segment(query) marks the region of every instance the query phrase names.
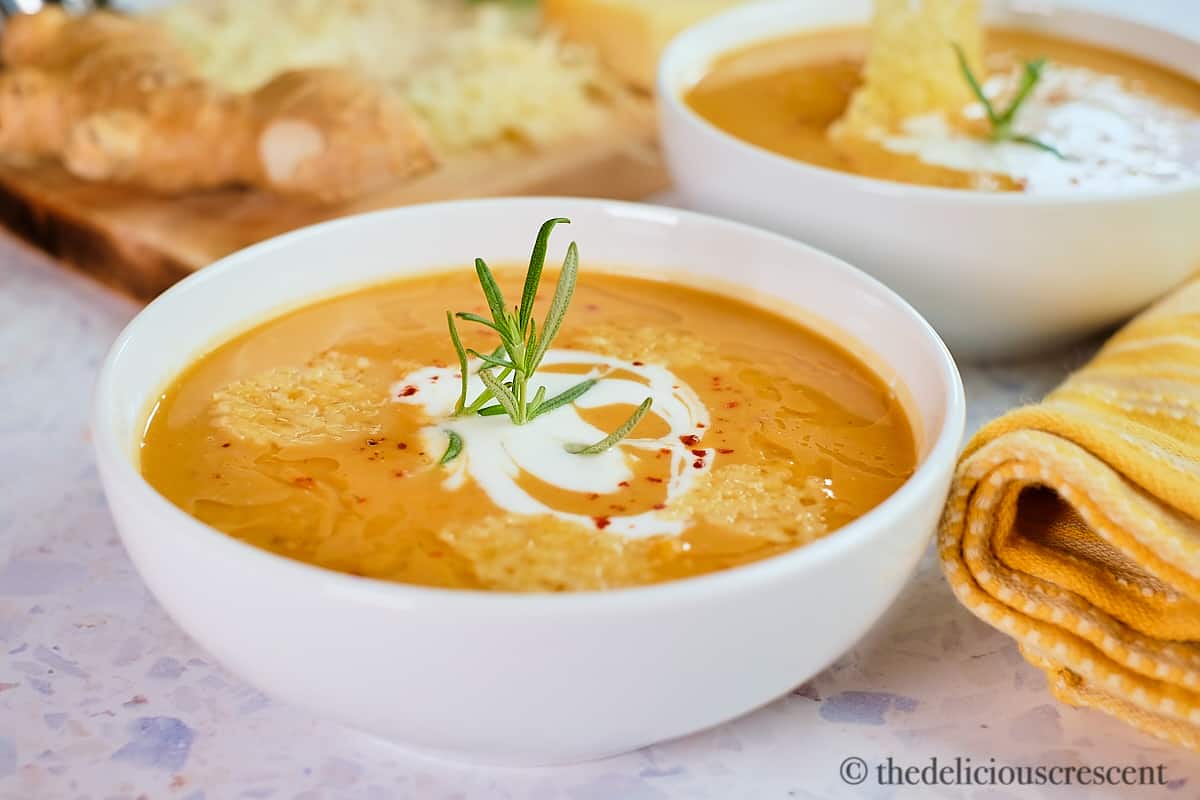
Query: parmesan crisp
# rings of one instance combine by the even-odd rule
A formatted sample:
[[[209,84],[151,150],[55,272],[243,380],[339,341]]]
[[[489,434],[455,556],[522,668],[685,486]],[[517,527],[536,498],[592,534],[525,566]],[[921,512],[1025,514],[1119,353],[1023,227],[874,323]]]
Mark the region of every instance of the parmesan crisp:
[[[308,443],[360,434],[375,434],[379,432],[377,417],[387,400],[386,392],[367,378],[371,363],[366,359],[329,350],[300,367],[278,367],[232,383],[213,394],[211,408],[215,424],[237,438],[260,444],[288,445]]]
[[[971,103],[973,97],[957,61],[954,45],[961,47],[972,70],[982,75],[983,31],[979,0],[875,0],[875,11],[871,29],[869,50],[863,72],[864,83],[856,92],[845,114],[832,129],[833,135],[867,136],[871,131],[893,130],[907,118],[940,111],[957,111]]]
[[[810,478],[802,485],[797,485],[787,468],[734,464],[716,469],[699,481],[695,487],[669,508],[673,516],[727,527],[740,534],[759,537],[775,543],[805,544],[819,538],[829,531],[823,519],[827,499],[817,478]]]

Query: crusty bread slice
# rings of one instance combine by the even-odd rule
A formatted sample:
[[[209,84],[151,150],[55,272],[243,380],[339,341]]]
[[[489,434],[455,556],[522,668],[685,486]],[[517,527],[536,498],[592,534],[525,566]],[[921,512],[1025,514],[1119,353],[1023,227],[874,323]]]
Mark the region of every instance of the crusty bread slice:
[[[0,74],[0,151],[6,159],[58,158],[78,178],[113,181],[172,193],[239,183],[327,201],[347,200],[431,168],[435,160],[421,124],[399,97],[347,71],[316,68],[285,73],[251,94],[229,92],[197,76],[188,58],[164,30],[152,22],[101,12],[73,18],[55,6],[33,15],[18,15],[5,26],[0,42],[5,68]]]

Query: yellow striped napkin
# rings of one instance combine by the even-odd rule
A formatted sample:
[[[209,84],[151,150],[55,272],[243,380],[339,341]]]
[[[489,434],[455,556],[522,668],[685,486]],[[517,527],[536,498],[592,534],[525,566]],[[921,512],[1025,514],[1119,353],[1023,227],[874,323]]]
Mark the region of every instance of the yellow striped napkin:
[[[1070,704],[1097,707],[1155,736],[1200,751],[1200,284],[1197,280],[1122,328],[1092,361],[1039,404],[1016,410],[985,426],[966,447],[943,518],[939,543],[942,567],[957,596],[973,613],[1016,639],[1025,658],[1046,671],[1055,696]]]

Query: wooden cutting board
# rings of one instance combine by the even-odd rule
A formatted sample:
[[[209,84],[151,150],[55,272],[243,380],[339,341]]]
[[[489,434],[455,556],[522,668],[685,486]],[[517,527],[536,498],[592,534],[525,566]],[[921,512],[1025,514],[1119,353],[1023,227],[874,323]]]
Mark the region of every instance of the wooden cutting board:
[[[613,113],[611,126],[589,137],[534,152],[511,147],[449,160],[432,173],[389,190],[342,205],[318,205],[260,192],[233,189],[167,197],[129,188],[81,181],[53,163],[26,167],[0,166],[0,224],[61,260],[139,298],[148,300],[185,276],[242,247],[305,225],[363,211],[449,199],[511,195],[561,195],[640,199],[667,187],[668,179],[655,143],[654,107],[650,98],[636,97]]]

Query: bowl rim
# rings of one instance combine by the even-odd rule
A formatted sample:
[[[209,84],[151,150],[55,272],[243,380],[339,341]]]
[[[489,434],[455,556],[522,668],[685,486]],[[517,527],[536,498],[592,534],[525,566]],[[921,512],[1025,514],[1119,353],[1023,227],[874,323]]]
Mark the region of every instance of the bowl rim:
[[[648,204],[590,198],[540,196],[455,200],[372,211],[303,227],[236,251],[177,283],[141,310],[121,331],[106,355],[94,389],[90,430],[107,497],[113,484],[120,484],[123,502],[131,500],[178,535],[192,537],[225,558],[248,560],[264,570],[273,570],[339,594],[349,594],[377,606],[412,607],[435,604],[457,608],[559,613],[564,612],[627,611],[635,606],[669,604],[718,592],[730,593],[783,579],[850,549],[866,546],[887,522],[928,501],[955,466],[965,426],[965,392],[955,360],[933,328],[909,303],[882,283],[844,261],[797,240],[740,223],[696,212]],[[816,541],[766,559],[702,575],[648,585],[561,593],[535,592],[528,593],[424,586],[351,575],[289,558],[245,543],[204,523],[175,506],[148,483],[132,461],[130,443],[119,441],[113,402],[118,364],[131,341],[140,336],[150,310],[183,301],[194,287],[224,279],[270,252],[386,217],[396,218],[457,208],[495,206],[499,214],[507,208],[550,205],[569,213],[584,209],[604,214],[618,221],[628,218],[657,225],[683,219],[699,225],[725,229],[735,236],[765,237],[794,250],[799,257],[822,259],[848,282],[857,284],[901,313],[930,347],[939,379],[946,385],[940,390],[945,413],[940,429],[931,432],[929,449],[911,477],[874,509]],[[239,326],[234,322],[215,341],[234,335]],[[319,297],[293,305],[298,308]]]
[[[1035,193],[1015,192],[991,192],[910,184],[835,170],[792,158],[743,140],[714,125],[691,108],[681,95],[694,84],[672,78],[678,73],[709,66],[716,58],[754,44],[821,29],[813,26],[787,26],[787,11],[807,4],[802,0],[768,0],[737,6],[690,26],[670,40],[660,59],[656,75],[656,96],[660,105],[660,121],[668,111],[713,141],[777,170],[785,170],[788,178],[825,180],[861,191],[905,201],[946,201],[1007,207],[1022,206],[1104,205],[1142,200],[1155,200],[1200,191],[1200,176],[1174,184],[1104,192],[1059,190]],[[1109,13],[1072,6],[1056,6],[1048,18],[1057,21],[1056,35],[1069,27],[1071,18],[1082,18],[1175,41],[1178,46],[1192,49],[1200,61],[1200,39],[1184,36],[1160,26]],[[718,29],[727,29],[757,18],[780,21],[779,29],[765,37],[748,37],[736,44],[715,48],[702,45],[705,36]],[[1184,74],[1184,67],[1177,64],[1165,67]],[[1146,59],[1133,53],[1125,53],[1135,58]]]

